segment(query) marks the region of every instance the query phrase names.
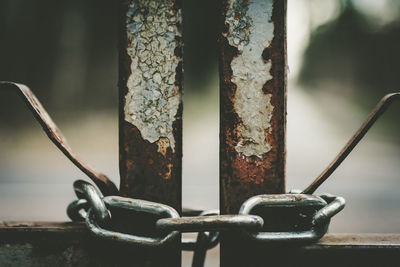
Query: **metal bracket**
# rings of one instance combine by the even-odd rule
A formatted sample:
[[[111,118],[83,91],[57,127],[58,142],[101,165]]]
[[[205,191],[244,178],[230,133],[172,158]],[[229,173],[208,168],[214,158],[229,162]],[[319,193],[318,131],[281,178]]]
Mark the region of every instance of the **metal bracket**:
[[[73,152],[66,139],[34,94],[26,85],[12,82],[0,81],[0,89],[7,90],[11,90],[17,92],[20,97],[21,97],[43,129],[49,138],[66,157],[71,160],[71,162],[88,176],[99,188],[104,195],[114,195],[118,194],[118,190],[114,183],[104,174],[97,171],[83,161]]]

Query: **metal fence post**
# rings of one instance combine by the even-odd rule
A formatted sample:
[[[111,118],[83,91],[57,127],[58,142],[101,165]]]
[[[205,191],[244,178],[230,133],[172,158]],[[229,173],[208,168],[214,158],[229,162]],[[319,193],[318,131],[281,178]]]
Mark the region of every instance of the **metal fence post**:
[[[220,0],[221,8],[221,30],[219,38],[220,44],[220,183],[220,203],[221,213],[229,214],[237,213],[242,203],[251,196],[259,194],[284,193],[285,179],[286,73],[286,0]],[[222,239],[221,246],[221,266],[258,266],[259,262],[257,258],[249,256],[254,246],[242,246],[233,240],[227,233]]]
[[[182,5],[181,0],[122,0],[120,15],[120,37],[119,52],[120,76],[119,80],[120,100],[120,166],[121,182],[120,191],[123,196],[144,199],[169,205],[181,212],[181,169],[182,147],[182,82],[183,78],[182,55]],[[153,251],[136,253],[131,263],[137,266],[180,266],[180,249],[178,244],[173,249],[161,250],[156,255]]]

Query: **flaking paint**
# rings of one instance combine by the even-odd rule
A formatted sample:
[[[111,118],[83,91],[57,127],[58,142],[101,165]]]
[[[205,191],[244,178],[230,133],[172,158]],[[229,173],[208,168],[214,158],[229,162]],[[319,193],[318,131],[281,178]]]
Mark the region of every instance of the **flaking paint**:
[[[270,46],[274,36],[274,24],[271,19],[273,4],[272,0],[231,0],[226,15],[225,22],[229,27],[228,31],[225,35],[230,45],[238,48],[238,53],[231,63],[232,75],[231,80],[236,86],[236,92],[234,98],[234,108],[241,121],[237,128],[239,133],[239,140],[234,150],[246,156],[256,156],[260,157],[271,150],[271,145],[268,143],[267,136],[274,106],[271,103],[271,94],[265,94],[263,91],[264,84],[273,78],[270,73],[271,65],[271,60],[264,60],[262,55],[264,50]]]
[[[181,96],[178,85],[176,85],[176,69],[181,60],[181,56],[175,55],[175,49],[180,46],[176,37],[181,37],[180,27],[181,19],[181,10],[175,11],[174,1],[162,0],[157,1],[149,0],[137,0],[131,2],[126,17],[128,42],[127,52],[131,60],[131,73],[127,82],[128,91],[125,96],[124,117],[126,121],[137,127],[141,134],[142,138],[152,143],[156,143],[159,147],[158,151],[165,156],[168,146],[175,152],[175,141],[173,133],[173,125],[181,100]]]

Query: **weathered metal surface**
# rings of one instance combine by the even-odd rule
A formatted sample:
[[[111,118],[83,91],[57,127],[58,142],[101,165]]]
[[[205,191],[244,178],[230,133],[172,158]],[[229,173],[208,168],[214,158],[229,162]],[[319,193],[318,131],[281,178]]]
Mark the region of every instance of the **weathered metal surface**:
[[[354,148],[361,140],[373,125],[379,118],[388,108],[393,102],[400,99],[400,93],[399,92],[395,93],[389,94],[382,98],[375,108],[370,114],[365,121],[352,137],[326,169],[302,192],[305,194],[312,194],[336,169],[344,160],[351,152]]]
[[[71,149],[66,139],[33,93],[26,85],[10,82],[0,82],[0,88],[16,91],[24,101],[51,141],[62,151],[65,156],[71,160],[71,162],[87,175],[100,189],[104,195],[112,195],[118,193],[118,189],[110,179],[106,175],[95,170],[80,159],[78,157]]]
[[[284,193],[285,148],[286,78],[286,50],[285,19],[286,5],[285,1],[261,0],[248,1],[244,0],[221,0],[222,10],[222,32],[220,38],[220,131],[220,170],[221,192],[221,212],[226,213],[237,213],[242,203],[251,196],[266,193]]]
[[[159,202],[172,206],[177,210],[181,210],[181,168],[182,146],[182,18],[181,0],[162,1],[140,0],[122,1],[120,44],[120,78],[119,82],[120,98],[120,166],[121,182],[120,191],[123,196],[138,198]]]
[[[220,231],[236,229],[253,230],[260,230],[263,225],[263,220],[259,216],[245,215],[216,215],[214,216],[183,217],[179,218],[167,218],[158,220],[156,224],[157,228],[164,231],[171,231],[178,230],[182,232],[193,232],[216,231]]]
[[[220,0],[221,10],[221,33],[219,37],[220,47],[220,186],[220,208],[222,214],[233,214],[238,212],[242,203],[252,196],[262,194],[275,194],[284,193],[285,181],[285,159],[286,95],[286,1],[270,0]],[[233,235],[223,234],[221,238],[221,266],[255,266],[259,259],[247,257],[248,252],[253,249],[253,245],[244,247],[240,240],[236,240]]]
[[[182,54],[183,43],[182,34],[182,0],[121,0],[120,21],[119,65],[119,84],[120,106],[119,116],[120,162],[120,194],[123,196],[153,201],[169,205],[180,212],[181,208],[182,125],[182,85],[183,77]],[[163,258],[163,266],[180,266],[181,254],[178,244],[173,249],[161,250],[156,254],[148,250],[139,250],[132,255],[135,266],[158,266],[158,258]],[[150,218],[138,220],[121,216],[118,228],[129,230],[133,228],[148,230],[154,222],[154,218]]]

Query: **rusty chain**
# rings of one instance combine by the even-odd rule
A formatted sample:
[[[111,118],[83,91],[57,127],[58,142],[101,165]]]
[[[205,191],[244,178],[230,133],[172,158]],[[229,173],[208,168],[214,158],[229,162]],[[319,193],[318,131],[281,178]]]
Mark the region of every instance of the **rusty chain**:
[[[78,199],[72,202],[67,209],[67,213],[73,221],[85,221],[88,230],[96,236],[104,240],[120,242],[145,247],[155,247],[164,246],[172,243],[180,237],[180,233],[193,232],[198,232],[197,240],[184,240],[181,244],[181,250],[191,250],[200,255],[197,260],[203,263],[207,250],[217,245],[220,232],[234,232],[240,237],[255,242],[279,243],[286,242],[310,242],[315,241],[322,237],[327,231],[331,218],[345,207],[344,198],[331,195],[324,195],[320,196],[301,194],[257,195],[244,202],[238,214],[232,215],[219,215],[219,211],[208,211],[202,212],[196,216],[185,216],[181,217],[177,211],[171,207],[160,203],[117,196],[104,196],[92,184],[78,179],[74,184],[74,189]],[[260,208],[264,209],[273,208],[297,209],[299,216],[307,216],[298,211],[299,208],[312,208],[312,213],[309,217],[309,229],[301,231],[289,230],[285,232],[273,231],[263,231],[264,225],[264,218],[256,214],[255,210]],[[129,234],[107,229],[113,218],[112,212],[114,208],[153,215],[161,218],[155,220],[154,232],[160,234],[154,237]]]

